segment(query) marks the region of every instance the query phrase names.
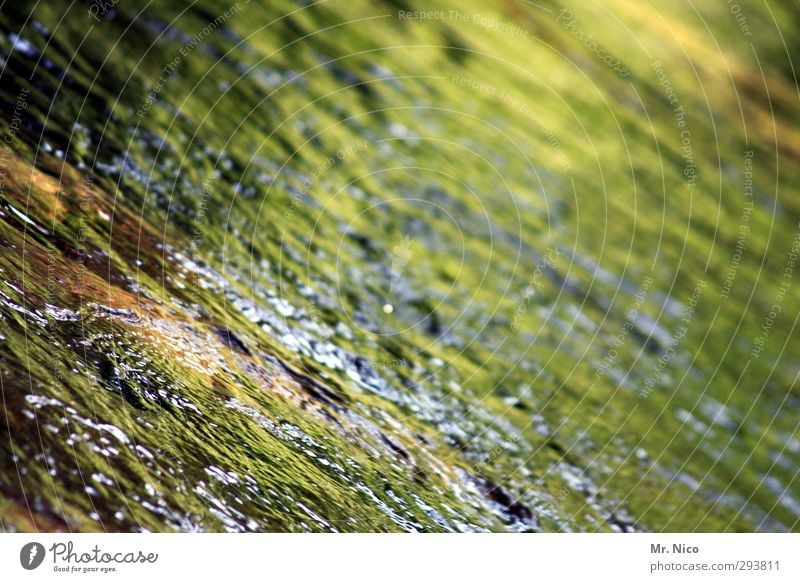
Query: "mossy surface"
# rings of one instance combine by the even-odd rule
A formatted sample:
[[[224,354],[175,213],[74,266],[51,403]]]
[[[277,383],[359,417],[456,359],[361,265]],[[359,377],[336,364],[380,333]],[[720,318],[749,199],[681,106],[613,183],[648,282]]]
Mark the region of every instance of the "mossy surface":
[[[142,10],[122,1],[95,21],[84,4],[5,5],[0,13],[2,173],[0,220],[0,389],[0,530],[17,531],[797,531],[800,518],[797,319],[800,297],[795,254],[800,246],[800,109],[795,75],[800,35],[789,7],[747,4],[748,37],[724,3],[571,3],[499,1],[377,2],[156,2]],[[440,11],[432,20],[403,17],[415,9]],[[624,75],[598,57],[598,46],[625,68]]]

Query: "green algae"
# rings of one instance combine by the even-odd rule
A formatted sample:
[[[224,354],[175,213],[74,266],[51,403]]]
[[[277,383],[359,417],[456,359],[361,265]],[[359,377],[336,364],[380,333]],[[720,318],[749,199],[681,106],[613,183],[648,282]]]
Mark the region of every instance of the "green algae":
[[[765,33],[745,42],[732,19],[711,2],[691,14],[671,8],[567,6],[585,32],[626,65],[628,78],[606,66],[560,20],[556,4],[441,2],[438,21],[406,20],[397,12],[414,6],[349,2],[243,4],[211,32],[202,30],[232,6],[200,1],[190,9],[157,2],[140,15],[123,3],[99,23],[88,20],[85,7],[37,6],[30,21],[22,8],[3,8],[3,100],[14,104],[23,88],[33,88],[4,163],[2,282],[4,446],[0,476],[0,522],[6,530],[396,531],[797,530],[797,404],[796,285],[790,286],[757,356],[752,352],[783,283],[799,219],[795,81],[780,43]],[[723,296],[744,214],[745,158],[752,150],[754,185],[748,235],[727,298]],[[674,108],[652,64],[659,61],[691,128],[691,176]],[[747,8],[753,25],[771,29],[791,19],[782,9]],[[488,21],[512,23],[528,35],[490,28]],[[11,32],[27,40],[31,48],[11,52]],[[781,26],[791,53],[797,34]],[[12,119],[3,115],[3,131],[10,136]]]

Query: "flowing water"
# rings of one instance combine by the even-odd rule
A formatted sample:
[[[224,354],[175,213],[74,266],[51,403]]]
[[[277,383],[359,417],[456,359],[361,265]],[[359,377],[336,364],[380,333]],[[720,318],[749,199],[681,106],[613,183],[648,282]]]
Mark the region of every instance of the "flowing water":
[[[779,3],[747,6],[739,19],[724,2],[674,3],[435,2],[245,1],[55,2],[5,2],[0,9],[1,176],[0,381],[0,531],[796,531],[800,520],[798,342],[800,205],[797,7]]]

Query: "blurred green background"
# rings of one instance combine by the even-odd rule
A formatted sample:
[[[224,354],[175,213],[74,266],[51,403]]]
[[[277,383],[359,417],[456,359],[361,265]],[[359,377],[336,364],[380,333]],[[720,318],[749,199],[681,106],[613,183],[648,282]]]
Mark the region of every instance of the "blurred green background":
[[[2,172],[0,318],[3,411],[0,420],[0,529],[13,531],[797,531],[800,517],[797,323],[800,283],[795,278],[800,238],[799,30],[797,2],[405,2],[153,2],[145,6],[123,1],[5,5],[0,10]]]

